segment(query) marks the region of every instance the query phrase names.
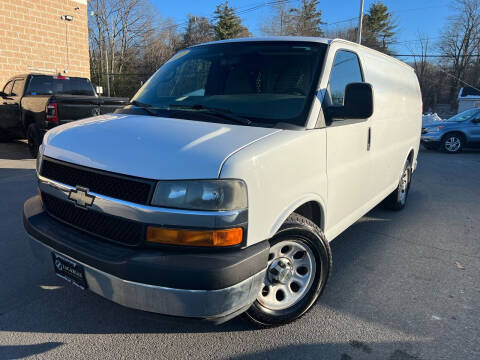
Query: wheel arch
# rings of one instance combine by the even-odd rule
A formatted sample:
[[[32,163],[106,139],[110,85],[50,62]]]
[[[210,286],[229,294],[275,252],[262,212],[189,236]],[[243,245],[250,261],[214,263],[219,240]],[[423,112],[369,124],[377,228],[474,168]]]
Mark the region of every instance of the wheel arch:
[[[273,237],[286,220],[291,214],[296,213],[312,221],[323,231],[325,230],[325,207],[323,199],[319,196],[315,194],[311,194],[305,196],[298,200],[294,202],[283,211],[274,224],[271,229],[270,233],[270,237]]]
[[[463,131],[456,129],[457,130],[452,130],[445,132],[442,136],[442,140],[443,142],[448,135],[456,134],[460,135],[463,139],[465,142],[467,138],[467,137],[465,133]]]
[[[412,148],[411,148],[406,159],[407,160],[413,165],[414,156],[415,154],[415,150]]]

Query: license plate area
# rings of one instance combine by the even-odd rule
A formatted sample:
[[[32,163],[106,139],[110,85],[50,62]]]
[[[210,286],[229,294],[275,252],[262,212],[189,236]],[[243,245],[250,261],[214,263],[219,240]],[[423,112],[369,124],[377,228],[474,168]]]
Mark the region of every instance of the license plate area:
[[[85,277],[84,267],[80,264],[72,260],[58,254],[52,253],[53,262],[54,268],[56,275],[69,282],[77,286],[82,289],[87,289],[87,283]]]

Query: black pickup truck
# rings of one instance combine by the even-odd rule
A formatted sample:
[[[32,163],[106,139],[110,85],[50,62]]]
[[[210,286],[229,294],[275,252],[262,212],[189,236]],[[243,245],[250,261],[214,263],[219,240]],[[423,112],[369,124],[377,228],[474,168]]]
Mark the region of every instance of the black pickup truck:
[[[102,114],[110,113],[128,104],[128,98],[98,97],[89,79],[85,78],[36,74],[17,75],[9,80],[0,92],[0,140],[4,141],[19,138],[27,138],[30,153],[35,157],[46,131],[54,127],[68,122]]]

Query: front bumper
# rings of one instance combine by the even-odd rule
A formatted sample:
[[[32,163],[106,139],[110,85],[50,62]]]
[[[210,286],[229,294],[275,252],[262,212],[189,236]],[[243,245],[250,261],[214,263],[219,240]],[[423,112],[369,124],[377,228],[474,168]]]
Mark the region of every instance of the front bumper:
[[[266,269],[269,246],[267,241],[242,249],[224,251],[192,252],[150,249],[130,248],[105,242],[53,219],[43,210],[40,198],[37,196],[27,200],[24,206],[24,225],[32,239],[31,246],[36,257],[47,262],[52,262],[51,252],[55,252],[83,265],[88,289],[103,297],[126,307],[168,315],[206,319],[218,322],[231,317],[248,308],[255,300],[262,286]]]
[[[443,134],[442,132],[429,132],[421,135],[421,142],[427,143],[440,142],[442,138]]]

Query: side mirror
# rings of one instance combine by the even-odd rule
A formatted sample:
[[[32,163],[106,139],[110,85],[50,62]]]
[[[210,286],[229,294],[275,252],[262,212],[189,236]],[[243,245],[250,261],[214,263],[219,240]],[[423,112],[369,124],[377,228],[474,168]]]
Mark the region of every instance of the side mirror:
[[[344,105],[342,106],[332,106],[327,109],[327,112],[330,119],[338,118],[349,119],[366,119],[373,115],[373,92],[372,85],[368,83],[351,83],[346,86],[345,90]]]
[[[476,118],[478,119],[472,119],[471,122],[476,124],[479,123],[480,123],[480,118]]]

